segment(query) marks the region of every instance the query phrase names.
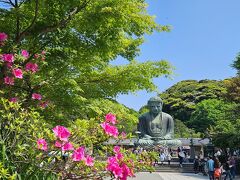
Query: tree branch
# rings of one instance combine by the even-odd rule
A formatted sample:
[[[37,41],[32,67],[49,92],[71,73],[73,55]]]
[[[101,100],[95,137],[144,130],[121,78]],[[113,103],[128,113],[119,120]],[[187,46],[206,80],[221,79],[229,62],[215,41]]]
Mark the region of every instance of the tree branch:
[[[57,23],[53,25],[47,26],[44,28],[37,31],[37,30],[34,31],[40,34],[43,34],[54,31],[55,30],[58,28],[63,28],[67,26],[67,25],[74,16],[79,12],[84,9],[88,5],[91,0],[85,0],[82,5],[74,8],[68,13],[68,15]],[[31,25],[31,28],[26,31],[25,30],[23,34],[22,32],[21,38],[18,40],[20,41],[26,36],[30,34],[30,30],[34,28],[32,27],[35,25]],[[33,23],[35,23],[34,21]]]
[[[24,31],[19,34],[18,39],[16,39],[16,42],[19,43],[22,38],[26,33],[27,32],[33,27],[35,22],[36,22],[38,14],[38,9],[39,11],[38,7],[39,9],[39,0],[35,0],[35,12],[34,17],[31,23]]]
[[[19,12],[18,1],[19,0],[15,0],[15,5],[14,6],[16,10],[17,15],[16,18],[16,41],[18,41],[20,33],[20,18],[18,12],[19,14],[18,10]]]
[[[21,2],[19,2],[19,7],[23,4],[27,2],[27,1],[31,1],[29,0],[25,0]]]
[[[14,8],[16,4],[14,4],[11,0],[9,0],[9,2]]]

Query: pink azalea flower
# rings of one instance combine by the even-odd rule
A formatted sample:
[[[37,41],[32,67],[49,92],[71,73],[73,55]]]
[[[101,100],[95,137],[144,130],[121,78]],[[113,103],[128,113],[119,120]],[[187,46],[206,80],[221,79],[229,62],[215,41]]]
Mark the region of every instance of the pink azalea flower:
[[[118,159],[117,161],[116,157],[112,156],[108,158],[107,163],[110,164],[118,164]]]
[[[56,141],[54,145],[55,145],[55,147],[61,148],[62,147],[62,143],[58,141]]]
[[[111,171],[113,170],[114,166],[118,165],[118,162],[116,158],[114,157],[108,157],[107,161],[107,165],[106,170]]]
[[[28,62],[25,67],[26,71],[32,71],[34,73],[38,71],[38,65],[35,63]]]
[[[6,65],[9,69],[10,68],[13,66],[13,63],[11,62],[7,62]]]
[[[15,103],[19,100],[18,99],[17,97],[12,97],[12,99],[11,97],[9,101]]]
[[[107,161],[107,165],[106,170],[107,170],[113,173],[116,179],[117,179],[122,177],[122,169],[119,164],[118,161],[115,157],[109,157]]]
[[[41,53],[43,55],[47,54],[45,53],[47,52],[43,50]]]
[[[41,100],[42,98],[43,97],[39,94],[35,93],[32,94],[32,99],[36,100],[34,99],[38,100]]]
[[[58,126],[60,125],[56,126],[57,127],[53,128],[53,131],[56,137],[57,137],[62,141],[68,141],[68,137],[71,135],[69,131],[66,127],[62,126]]]
[[[0,41],[4,41],[7,40],[8,36],[8,35],[2,32],[0,32]]]
[[[117,180],[117,178],[121,178],[122,176],[122,168],[118,165],[116,166],[114,166],[113,171],[112,171],[114,175],[116,178]]]
[[[6,76],[4,79],[4,83],[8,85],[14,85],[14,78],[12,77]]]
[[[38,70],[38,66],[35,62],[33,65],[32,63],[32,72],[37,72]]]
[[[65,151],[74,150],[74,149],[73,145],[69,142],[65,143],[62,147],[62,151]]]
[[[128,176],[131,176],[132,178],[133,174],[130,168],[124,163],[122,165],[122,171],[123,171],[122,175],[121,180],[126,180]]]
[[[119,160],[123,159],[123,157],[124,157],[122,153],[118,152],[120,153],[118,153],[114,156]]]
[[[87,155],[87,157],[83,160],[85,161],[85,165],[89,166],[93,166],[94,164],[94,158],[90,157],[92,156]]]
[[[80,161],[85,159],[84,155],[85,157],[85,148],[83,147],[79,147],[78,149],[74,150],[72,157],[73,161]]]
[[[133,173],[131,169],[124,163],[115,157],[109,157],[107,161],[107,165],[106,170],[107,170],[113,173],[116,179],[125,180],[126,180],[128,176],[133,176]]]
[[[108,113],[105,117],[105,121],[113,124],[116,124],[116,116],[114,114]]]
[[[109,135],[109,136],[113,136],[113,137],[117,138],[118,134],[118,130],[115,126],[111,126],[109,123],[105,122],[100,124],[103,129],[104,129],[105,133]]]
[[[29,54],[27,50],[22,50],[21,53],[21,55],[27,59],[29,56]]]
[[[32,69],[32,64],[34,63],[28,62],[25,67],[26,71],[31,71]]]
[[[62,151],[65,151],[74,150],[74,148],[72,144],[73,143],[68,142],[64,143],[66,142],[55,141],[55,142],[54,146],[58,148],[61,148]]]
[[[18,69],[13,69],[13,75],[17,78],[22,79],[23,78],[23,74],[21,69],[17,68]]]
[[[120,151],[120,146],[114,146],[113,150],[115,154],[116,153],[119,153]]]
[[[34,54],[34,58],[37,59],[39,58],[39,54]]]
[[[3,61],[11,63],[14,61],[14,55],[12,54],[3,54],[2,57]]]
[[[47,143],[45,139],[38,139],[37,141],[37,145],[38,149],[40,149],[45,151],[49,148],[47,148]]]

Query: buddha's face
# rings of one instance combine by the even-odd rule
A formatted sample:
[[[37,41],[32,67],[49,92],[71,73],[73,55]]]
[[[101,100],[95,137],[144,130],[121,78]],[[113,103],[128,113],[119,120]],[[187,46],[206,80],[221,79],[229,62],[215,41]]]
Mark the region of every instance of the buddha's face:
[[[150,102],[148,105],[150,113],[155,114],[159,114],[162,110],[162,103],[160,102]]]

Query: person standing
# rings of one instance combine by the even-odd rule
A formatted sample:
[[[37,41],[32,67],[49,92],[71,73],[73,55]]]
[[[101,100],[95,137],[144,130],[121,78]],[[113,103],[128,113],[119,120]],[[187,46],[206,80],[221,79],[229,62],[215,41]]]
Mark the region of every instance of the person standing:
[[[199,168],[200,160],[198,156],[196,156],[194,160],[194,171],[196,175],[199,171]]]
[[[182,147],[178,147],[178,151],[177,149],[178,152],[179,164],[180,167],[182,167],[183,161],[185,157],[185,155],[182,149]]]
[[[162,166],[166,157],[164,153],[165,152],[161,152],[159,156],[160,158],[160,163]]]
[[[232,156],[230,159],[230,163],[229,161],[230,165],[230,172],[232,176],[233,180],[235,178],[236,170],[236,163],[235,156]]]
[[[224,180],[228,180],[227,179],[229,175],[229,179],[232,180],[232,175],[230,169],[230,163],[231,162],[227,161],[224,168],[226,173],[226,174],[224,178]]]
[[[214,176],[215,180],[221,180],[222,168],[221,164],[218,158],[216,156],[214,159]]]
[[[215,168],[214,172],[214,176],[215,180],[221,180],[221,176],[222,172],[221,167],[217,168]]]
[[[166,159],[168,162],[169,167],[170,165],[170,164],[172,157],[169,151],[168,154],[166,155]]]
[[[200,159],[197,155],[194,160],[194,171],[196,175],[199,171],[199,169]]]
[[[214,162],[211,156],[209,156],[207,163],[207,167],[209,178],[210,180],[214,180]]]

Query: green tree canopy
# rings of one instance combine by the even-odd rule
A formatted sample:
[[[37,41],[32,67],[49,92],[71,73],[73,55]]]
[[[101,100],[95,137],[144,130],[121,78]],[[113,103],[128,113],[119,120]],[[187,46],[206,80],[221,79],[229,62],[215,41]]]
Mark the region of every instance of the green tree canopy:
[[[169,31],[168,26],[162,26],[154,22],[154,17],[149,15],[146,10],[147,4],[141,0],[107,0],[103,1],[91,0],[68,0],[61,2],[54,0],[44,0],[40,1],[36,0],[24,1],[17,0],[15,1],[1,1],[0,12],[1,17],[0,22],[0,30],[9,34],[9,39],[3,48],[3,52],[18,52],[19,49],[28,49],[31,57],[26,61],[13,62],[23,69],[27,62],[34,61],[34,55],[42,50],[46,51],[46,61],[41,62],[42,66],[34,78],[26,75],[21,82],[16,82],[14,86],[8,91],[2,91],[6,98],[22,95],[22,101],[26,106],[30,104],[31,95],[35,92],[43,94],[45,99],[49,102],[49,109],[44,111],[48,118],[53,119],[68,120],[78,116],[91,116],[84,111],[81,112],[82,106],[90,106],[92,99],[98,99],[101,101],[105,99],[114,100],[118,94],[125,94],[144,89],[151,91],[157,89],[152,80],[157,77],[171,74],[172,68],[168,62],[164,61],[148,61],[144,63],[140,63],[135,59],[139,52],[139,47],[144,41],[144,34],[150,34],[155,31]],[[127,65],[115,66],[111,65],[111,62],[120,56],[130,61]],[[3,65],[0,64],[1,68],[0,81],[2,82],[5,75]],[[5,87],[0,83],[1,91]]]
[[[237,71],[238,76],[240,76],[240,53],[239,53],[236,58],[233,62],[232,67],[236,69]]]
[[[175,122],[175,137],[178,138],[184,138],[197,137],[195,138],[200,137],[200,133],[196,133],[194,129],[191,129],[186,126],[181,120],[176,119]]]
[[[228,101],[232,101],[237,103],[240,104],[240,77],[232,77],[234,78],[227,79],[224,81],[227,91],[225,95],[225,96]]]
[[[191,127],[195,129],[196,131],[204,133],[210,126],[214,126],[221,120],[228,120],[233,121],[235,118],[235,114],[231,111],[235,108],[235,104],[229,103],[227,103],[221,100],[213,99],[209,99],[201,102],[196,105],[196,109],[192,114],[189,122],[188,123],[188,127]]]
[[[103,178],[103,174],[112,175],[113,171],[107,172],[105,162],[97,159],[98,152],[100,156],[113,153],[111,145],[106,147],[102,144],[111,136],[118,138],[118,129],[103,120],[103,113],[110,111],[118,116],[120,131],[130,131],[136,121],[135,112],[124,107],[114,101],[118,94],[123,94],[144,89],[151,92],[157,88],[153,82],[153,78],[171,74],[172,68],[168,62],[159,60],[140,63],[135,59],[139,52],[139,47],[144,41],[144,35],[153,33],[155,31],[168,31],[169,27],[159,25],[154,22],[154,17],[150,16],[146,10],[147,4],[142,0],[68,0],[60,2],[56,0],[5,0],[0,2],[0,31],[8,34],[8,38],[0,40],[0,94],[3,100],[0,105],[0,113],[4,119],[1,123],[1,166],[12,174],[16,173],[19,178],[32,179],[42,177],[47,179],[48,174],[55,174],[49,179],[54,179],[56,175],[63,179],[76,178],[80,179],[93,178]],[[119,163],[126,168],[135,166],[137,171],[145,166],[136,155],[129,151],[122,150],[126,156],[119,158]],[[110,63],[120,56],[128,60],[128,64],[120,66],[114,66]],[[67,121],[71,131],[64,127],[57,126],[51,131],[53,121],[57,124],[63,125]],[[92,157],[96,157],[94,166],[85,161],[93,161]],[[26,65],[35,65],[34,71],[28,69]],[[47,103],[47,108],[39,108],[41,103]],[[75,159],[73,154],[83,156]],[[65,131],[65,140],[60,136]],[[144,154],[140,157],[148,161]],[[97,114],[102,117],[91,118]],[[77,151],[83,149],[81,155]],[[14,101],[8,102],[14,96]],[[91,150],[96,150],[96,152],[86,152]],[[42,120],[46,118],[46,125]],[[126,174],[131,176],[131,171]]]
[[[161,94],[160,95],[164,102],[163,111],[164,111],[170,114],[176,119],[178,119],[185,122],[189,121],[190,117],[192,113],[196,108],[196,104],[204,100],[209,99],[221,99],[226,90],[222,81],[210,80],[203,80],[199,81],[193,80],[186,80],[178,83],[174,85]]]
[[[213,144],[214,142],[215,146],[223,148],[239,148],[240,146],[240,136],[239,132],[240,124],[240,119],[239,119],[232,122],[228,120],[221,120],[214,126],[210,128],[210,132],[213,139]]]
[[[224,80],[224,83],[226,87],[226,92],[224,96],[229,105],[229,103],[232,103],[232,107],[230,110],[231,114],[226,117],[228,118],[220,120],[216,124],[216,125],[211,127],[210,130],[213,140],[214,144],[217,146],[224,148],[239,148],[240,146],[239,140],[240,134],[239,135],[240,121],[240,110],[239,112],[240,106],[240,58],[240,54],[238,54],[232,65],[237,71],[237,76],[235,77]]]

